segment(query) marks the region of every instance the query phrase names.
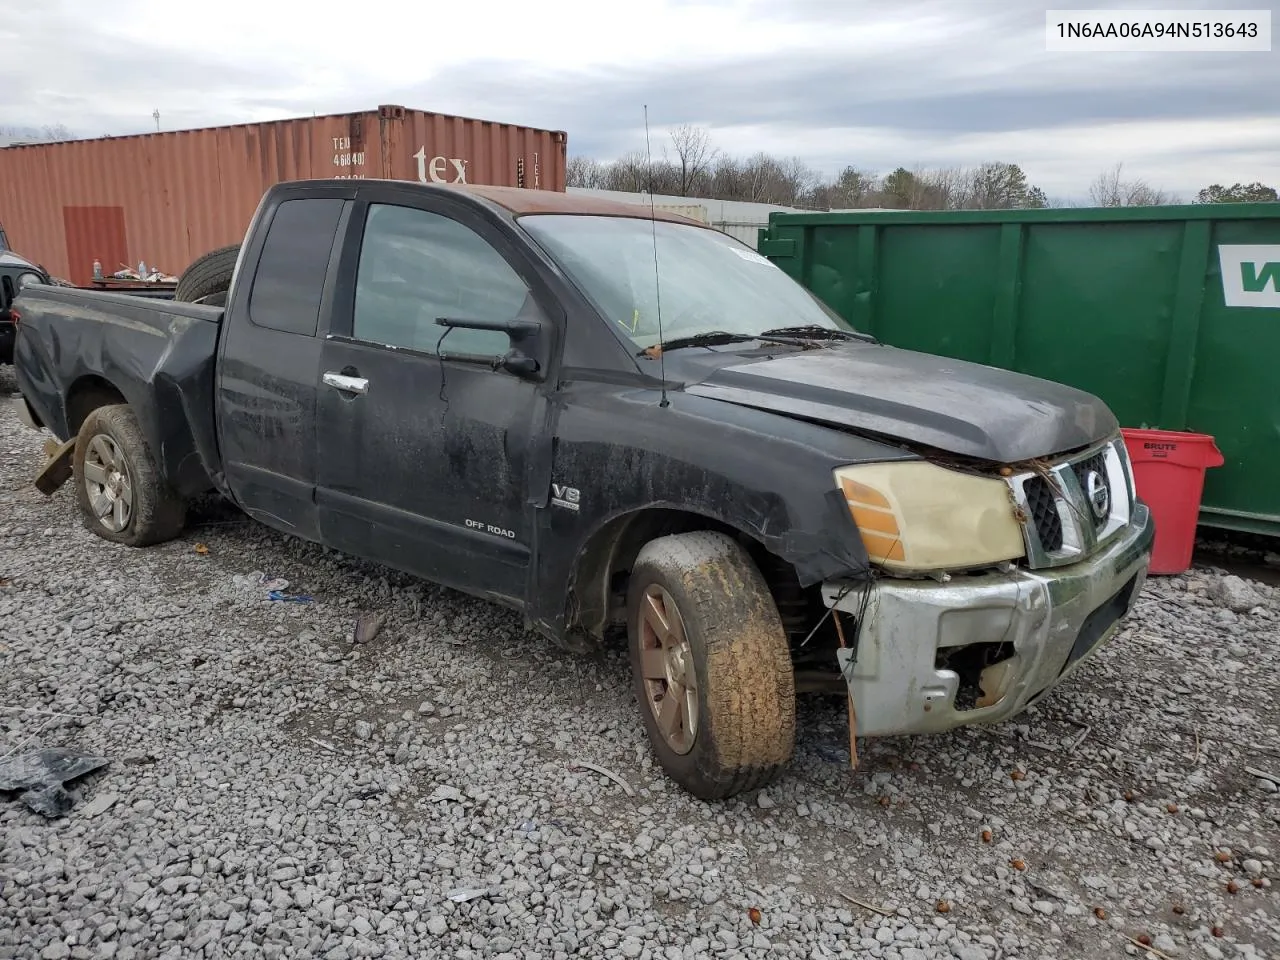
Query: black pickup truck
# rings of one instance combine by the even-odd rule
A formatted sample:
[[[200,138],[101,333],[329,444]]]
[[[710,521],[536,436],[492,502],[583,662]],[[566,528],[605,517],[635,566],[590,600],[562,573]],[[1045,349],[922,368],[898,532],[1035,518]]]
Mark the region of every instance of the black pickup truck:
[[[267,525],[521,610],[532,628],[577,651],[625,626],[639,709],[655,754],[670,776],[697,797],[721,798],[768,783],[792,757],[798,689],[848,694],[857,735],[921,733],[1011,717],[1055,685],[1113,632],[1145,581],[1153,533],[1112,414],[1097,398],[1051,382],[889,347],[855,331],[772,264],[738,241],[681,217],[633,205],[531,190],[340,180],[278,184],[265,195],[241,246],[224,308],[36,286],[22,291],[16,366],[24,420],[63,441],[36,481],[48,493],[70,477],[87,527],[108,540],[141,547],[179,536],[188,499],[212,488]]]
[[[11,307],[19,292],[31,284],[51,284],[51,278],[41,267],[7,250],[3,243],[3,231],[0,231],[0,364],[13,364],[15,333],[15,325],[11,312]]]

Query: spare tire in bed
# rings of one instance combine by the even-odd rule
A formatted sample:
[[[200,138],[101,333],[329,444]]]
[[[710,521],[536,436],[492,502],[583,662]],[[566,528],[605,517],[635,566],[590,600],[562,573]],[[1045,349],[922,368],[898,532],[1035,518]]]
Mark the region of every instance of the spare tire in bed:
[[[221,294],[220,301],[225,305],[225,295],[229,288],[232,275],[240,249],[240,244],[234,244],[208,252],[195,260],[182,274],[175,288],[174,300],[185,302],[192,302],[201,300],[215,294]]]

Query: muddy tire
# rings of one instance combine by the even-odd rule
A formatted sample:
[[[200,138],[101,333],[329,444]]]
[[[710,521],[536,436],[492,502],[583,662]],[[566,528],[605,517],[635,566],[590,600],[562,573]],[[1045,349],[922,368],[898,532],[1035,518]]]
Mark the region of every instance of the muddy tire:
[[[173,539],[181,533],[185,522],[186,503],[167,486],[153,458],[132,410],[125,404],[98,407],[86,417],[79,432],[73,458],[73,478],[77,502],[86,528],[108,541],[136,547],[147,546]]]
[[[225,305],[225,296],[230,286],[231,279],[240,249],[239,243],[208,252],[195,260],[181,275],[175,288],[174,299],[181,302],[194,302],[219,295],[220,305]]]
[[[786,767],[794,751],[796,705],[794,675],[787,637],[770,591],[755,564],[741,546],[723,534],[703,531],[667,536],[651,541],[640,552],[631,572],[628,594],[628,632],[634,690],[652,750],[666,773],[689,793],[704,800],[717,800],[767,785]]]

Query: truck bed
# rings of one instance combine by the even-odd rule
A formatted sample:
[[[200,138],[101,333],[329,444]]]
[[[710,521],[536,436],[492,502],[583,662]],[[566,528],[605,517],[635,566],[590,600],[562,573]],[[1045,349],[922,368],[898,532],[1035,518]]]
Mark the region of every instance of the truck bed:
[[[132,405],[148,442],[175,491],[187,497],[215,486],[219,468],[214,425],[214,365],[223,309],[118,293],[49,286],[31,286],[14,303],[21,318],[15,356],[19,384],[34,417],[64,442],[74,435],[89,408],[88,400],[113,392]]]

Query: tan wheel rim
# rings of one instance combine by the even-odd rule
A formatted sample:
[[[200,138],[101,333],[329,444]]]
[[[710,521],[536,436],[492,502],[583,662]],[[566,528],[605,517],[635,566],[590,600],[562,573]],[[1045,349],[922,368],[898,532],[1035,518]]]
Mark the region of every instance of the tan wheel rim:
[[[687,754],[692,748],[698,732],[698,687],[691,649],[678,606],[667,590],[655,583],[646,588],[641,600],[637,627],[640,649],[640,668],[645,696],[658,728],[669,748],[678,754]]]
[[[126,460],[115,441],[107,434],[96,434],[89,442],[83,462],[83,480],[90,507],[96,519],[111,533],[120,533],[128,526],[132,511],[132,487]]]

